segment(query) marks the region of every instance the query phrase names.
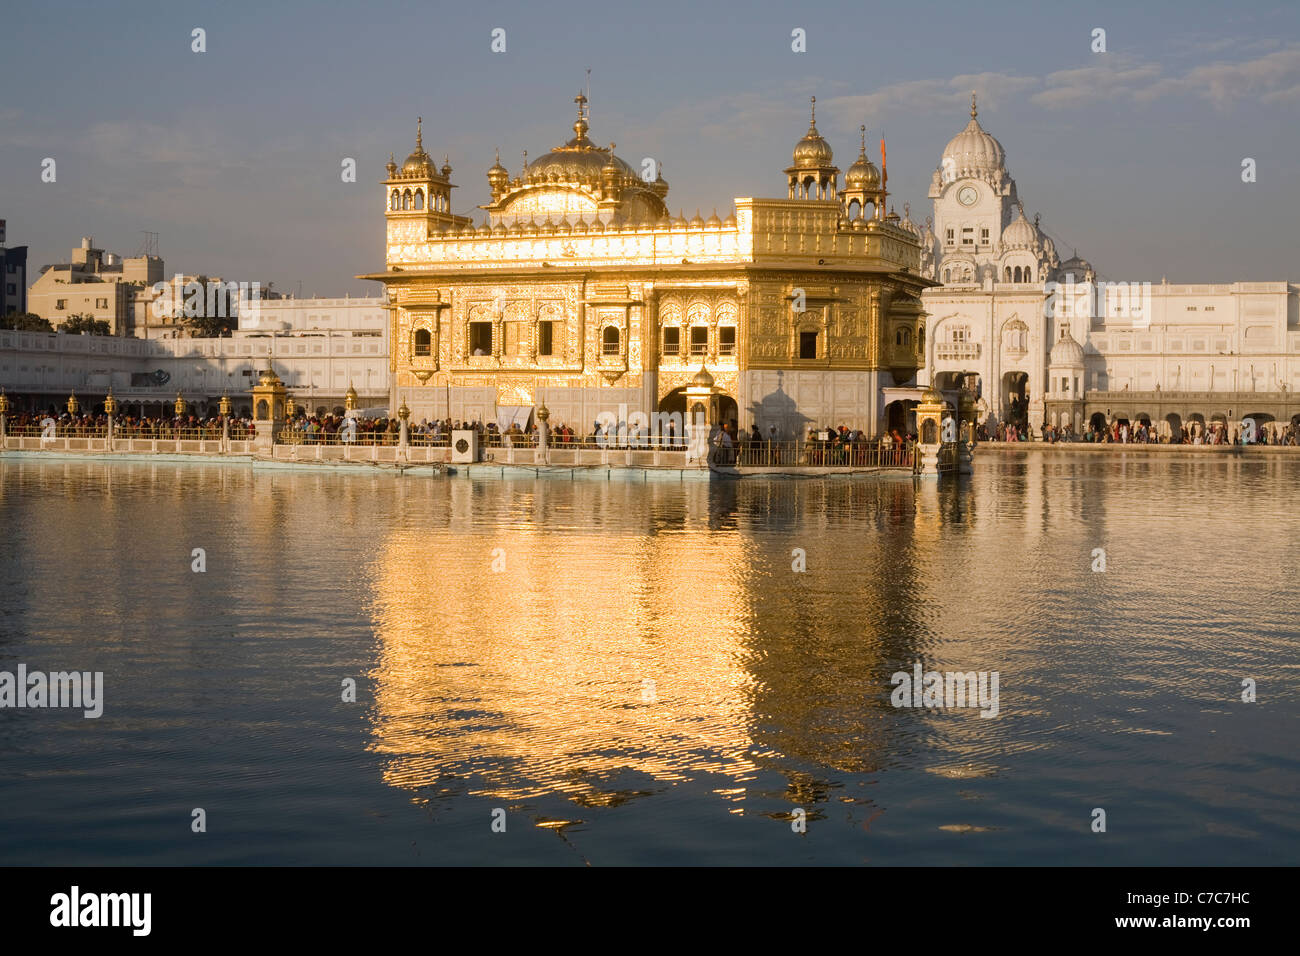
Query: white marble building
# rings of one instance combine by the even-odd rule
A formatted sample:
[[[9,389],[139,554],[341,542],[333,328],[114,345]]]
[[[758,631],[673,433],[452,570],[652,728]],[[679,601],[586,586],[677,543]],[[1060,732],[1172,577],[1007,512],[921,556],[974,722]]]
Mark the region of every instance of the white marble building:
[[[922,294],[926,312],[926,357],[919,381],[949,388],[975,375],[984,421],[1023,421],[1037,434],[1044,422],[1077,430],[1102,421],[1149,419],[1160,431],[1175,432],[1192,421],[1234,421],[1247,416],[1284,423],[1300,413],[1292,394],[1300,390],[1300,289],[1287,281],[1178,285],[1129,277],[1110,283],[1075,253],[1063,262],[1038,218],[1026,216],[1001,143],[980,125],[973,96],[970,121],[945,147],[931,182],[934,215],[923,226],[904,220],[922,239],[922,273],[944,284]]]
[[[388,303],[381,297],[362,298],[261,300],[241,303],[240,328],[226,337],[154,339],[0,330],[0,382],[19,411],[62,407],[73,390],[86,409],[97,410],[110,385],[125,414],[167,415],[178,391],[199,414],[212,414],[222,393],[231,396],[237,413],[246,409],[259,371],[271,365],[301,406],[314,412],[328,412],[342,407],[349,386],[356,390],[360,407],[386,407],[389,393]]]

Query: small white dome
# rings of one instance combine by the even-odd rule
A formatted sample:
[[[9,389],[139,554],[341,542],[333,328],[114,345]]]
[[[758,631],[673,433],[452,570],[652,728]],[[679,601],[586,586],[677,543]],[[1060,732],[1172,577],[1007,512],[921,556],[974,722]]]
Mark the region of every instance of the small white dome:
[[[1053,346],[1050,353],[1050,365],[1053,367],[1082,368],[1084,364],[1084,351],[1081,345],[1073,339],[1068,330],[1065,330],[1060,338]]]
[[[1025,217],[1022,208],[1017,218],[1007,226],[1001,237],[1004,247],[1011,249],[1029,249],[1034,247],[1037,243],[1038,236],[1035,228]]]

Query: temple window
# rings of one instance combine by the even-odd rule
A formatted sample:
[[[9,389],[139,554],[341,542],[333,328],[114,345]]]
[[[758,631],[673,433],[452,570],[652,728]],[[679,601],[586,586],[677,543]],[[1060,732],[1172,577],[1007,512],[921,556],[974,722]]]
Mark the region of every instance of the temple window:
[[[425,329],[420,329],[415,331],[414,336],[414,354],[417,356],[427,356],[431,355],[431,350],[432,340],[430,331]]]
[[[603,330],[602,337],[602,354],[607,356],[620,354],[620,332],[618,328],[614,326],[608,326]]]
[[[707,352],[708,342],[708,329],[704,326],[693,326],[690,330],[690,347],[692,355],[702,355]]]
[[[396,211],[400,209],[401,200],[399,191],[397,189],[393,189],[390,198],[390,209]]]
[[[422,210],[424,207],[424,195],[422,190],[416,190],[414,194],[414,201],[413,208],[416,210]]]
[[[729,326],[721,326],[719,329],[719,353],[722,355],[734,355],[736,351],[736,331],[735,327]]]
[[[553,328],[554,322],[547,320],[539,322],[538,327],[538,354],[542,356],[550,356],[554,354],[553,350],[554,332]]]
[[[471,321],[469,325],[469,346],[471,355],[490,355],[492,351],[492,323],[488,321]]]
[[[818,333],[814,331],[805,331],[799,333],[799,359],[817,359],[817,345]]]
[[[663,329],[663,353],[666,355],[678,355],[680,350],[680,329],[676,327],[668,327]]]

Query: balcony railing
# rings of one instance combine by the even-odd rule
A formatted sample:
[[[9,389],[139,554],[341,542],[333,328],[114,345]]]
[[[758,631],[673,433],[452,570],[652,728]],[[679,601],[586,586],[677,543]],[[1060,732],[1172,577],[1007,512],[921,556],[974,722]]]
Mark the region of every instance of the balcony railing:
[[[940,343],[935,345],[935,356],[937,360],[974,360],[979,358],[981,353],[981,347],[980,343],[965,342],[961,343]]]

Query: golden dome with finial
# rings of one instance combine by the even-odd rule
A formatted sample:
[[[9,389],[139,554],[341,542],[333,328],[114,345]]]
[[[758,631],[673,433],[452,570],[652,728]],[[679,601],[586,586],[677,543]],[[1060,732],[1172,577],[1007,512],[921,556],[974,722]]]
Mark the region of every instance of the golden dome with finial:
[[[417,117],[417,138],[415,150],[408,156],[403,165],[402,171],[405,176],[431,176],[434,172],[434,165],[427,153],[423,150],[422,141],[422,117]]]
[[[865,136],[866,128],[863,124],[860,128],[861,134],[861,143],[859,156],[846,172],[845,177],[846,188],[855,189],[875,190],[879,188],[881,179],[879,171],[865,154]]]
[[[715,381],[713,377],[707,370],[702,362],[701,368],[692,379],[692,385],[697,388],[710,388],[714,387]]]
[[[805,135],[796,145],[793,152],[793,166],[800,168],[813,168],[833,165],[833,152],[830,145],[821,135],[815,126],[815,96],[810,99],[811,112],[809,129]]]

